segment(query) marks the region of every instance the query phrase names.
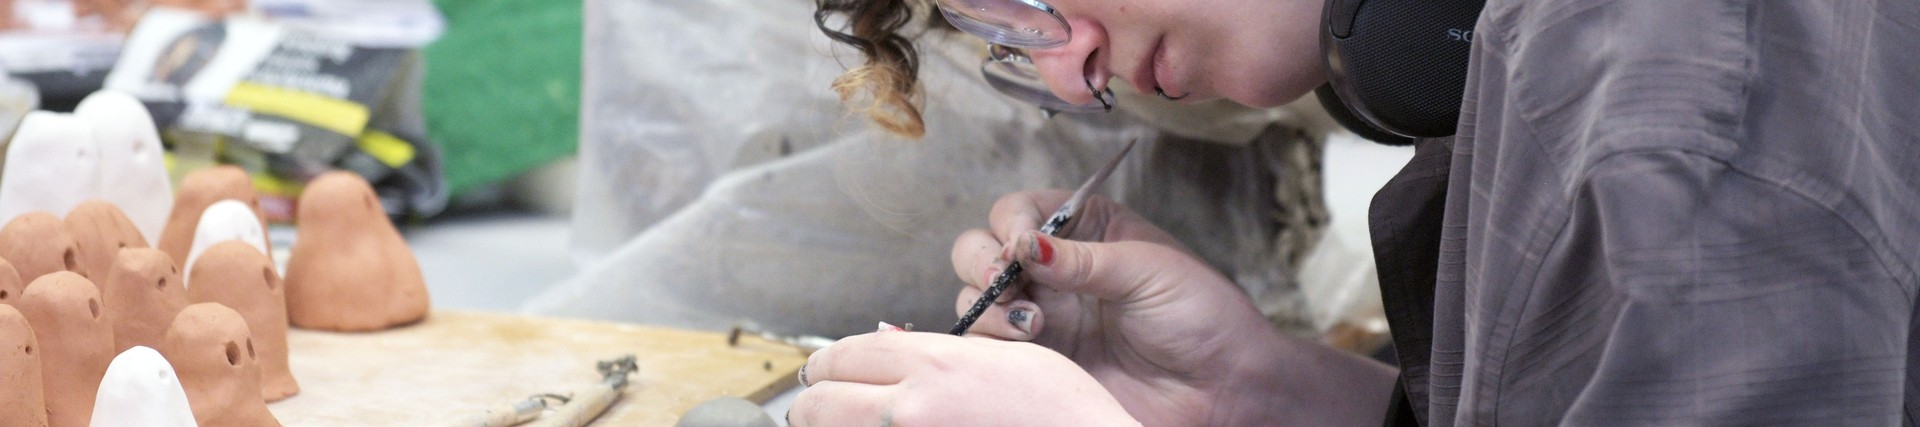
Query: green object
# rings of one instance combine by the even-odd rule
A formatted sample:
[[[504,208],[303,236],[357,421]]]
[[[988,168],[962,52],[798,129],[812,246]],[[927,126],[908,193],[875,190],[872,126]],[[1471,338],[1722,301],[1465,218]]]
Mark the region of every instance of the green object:
[[[444,172],[450,193],[455,197],[479,186],[504,180],[577,152],[582,56],[582,1],[518,0],[434,0],[446,18],[446,29],[441,38],[425,49],[426,69],[423,85],[423,110],[430,138],[443,148]]]

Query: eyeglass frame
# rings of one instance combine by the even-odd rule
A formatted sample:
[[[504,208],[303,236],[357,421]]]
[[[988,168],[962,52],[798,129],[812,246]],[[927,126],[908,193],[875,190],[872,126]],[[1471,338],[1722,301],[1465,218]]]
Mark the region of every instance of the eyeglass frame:
[[[1022,50],[1028,48],[1049,48],[1062,46],[1071,41],[1072,30],[1062,15],[1053,7],[1040,0],[998,0],[1016,2],[1046,13],[1059,21],[1066,33],[1066,38],[1057,43],[1021,46],[1017,43],[999,43],[991,41],[996,37],[980,33],[987,30],[976,24],[958,22],[950,16],[956,14],[945,5],[945,0],[935,0],[935,4],[949,24],[966,33],[988,41],[988,53],[980,67],[980,72],[989,85],[1003,94],[1038,106],[1049,116],[1059,112],[1093,112],[1096,107],[1068,103],[1046,90],[1032,61]],[[1117,101],[1110,89],[1095,89],[1089,79],[1086,86],[1099,104],[1098,111],[1111,111]],[[1000,74],[1026,74],[1032,77],[1028,81],[1035,84],[1014,81]],[[1020,92],[1035,93],[1046,97],[1039,100],[1028,99],[1031,95],[1024,95]],[[1003,73],[991,71],[995,67],[1002,67],[1007,70]],[[1060,106],[1048,106],[1049,101],[1056,101]]]

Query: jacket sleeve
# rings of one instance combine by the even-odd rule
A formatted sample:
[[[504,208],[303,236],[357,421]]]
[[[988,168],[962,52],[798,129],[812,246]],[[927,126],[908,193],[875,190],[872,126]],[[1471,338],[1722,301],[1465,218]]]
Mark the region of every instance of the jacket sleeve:
[[[1837,194],[1813,194],[1789,183],[1796,176],[1757,161],[1721,160],[1682,150],[1666,149],[1615,154],[1596,163],[1573,196],[1571,229],[1600,238],[1602,279],[1623,297],[1593,376],[1566,414],[1567,425],[1653,424],[1658,425],[1760,424],[1765,425],[1892,425],[1900,422],[1907,355],[1913,319],[1914,296],[1889,270],[1888,251],[1873,247],[1869,232],[1844,214],[1850,202]]]

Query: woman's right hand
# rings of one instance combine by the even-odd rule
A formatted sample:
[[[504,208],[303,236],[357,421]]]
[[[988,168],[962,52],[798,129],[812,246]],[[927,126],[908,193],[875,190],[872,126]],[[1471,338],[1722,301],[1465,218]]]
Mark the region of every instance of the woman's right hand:
[[[1310,342],[1280,335],[1253,306],[1250,300],[1235,284],[1203,262],[1170,235],[1121,205],[1097,196],[1089,199],[1064,239],[1037,233],[1037,226],[1071,195],[1062,190],[1013,193],[998,200],[990,214],[991,229],[967,231],[957,239],[952,253],[956,270],[967,285],[957,298],[957,311],[964,312],[1011,259],[1021,262],[1027,283],[1008,290],[969,331],[969,335],[1033,342],[1058,351],[1084,368],[1145,425],[1256,425],[1293,424],[1324,417],[1326,421],[1353,421],[1352,416],[1372,417],[1377,425],[1391,381],[1390,369]],[[1331,408],[1318,401],[1311,410],[1295,411],[1313,399],[1301,399],[1298,393],[1324,391],[1327,385],[1301,382],[1335,378],[1345,384],[1366,385]],[[1306,367],[1320,372],[1304,376],[1290,374],[1286,367]]]

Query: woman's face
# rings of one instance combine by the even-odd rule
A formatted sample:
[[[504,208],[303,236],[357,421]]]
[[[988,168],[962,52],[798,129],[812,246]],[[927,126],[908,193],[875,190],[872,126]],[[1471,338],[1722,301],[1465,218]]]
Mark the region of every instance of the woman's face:
[[[1049,88],[1061,99],[1078,104],[1095,102],[1086,85],[1102,88],[1121,80],[1143,93],[1154,93],[1157,86],[1169,97],[1180,97],[1183,102],[1220,98],[1259,108],[1289,102],[1324,81],[1317,39],[1318,21],[1323,0],[1046,0],[1068,21],[1073,39],[1060,48],[1028,50]]]

